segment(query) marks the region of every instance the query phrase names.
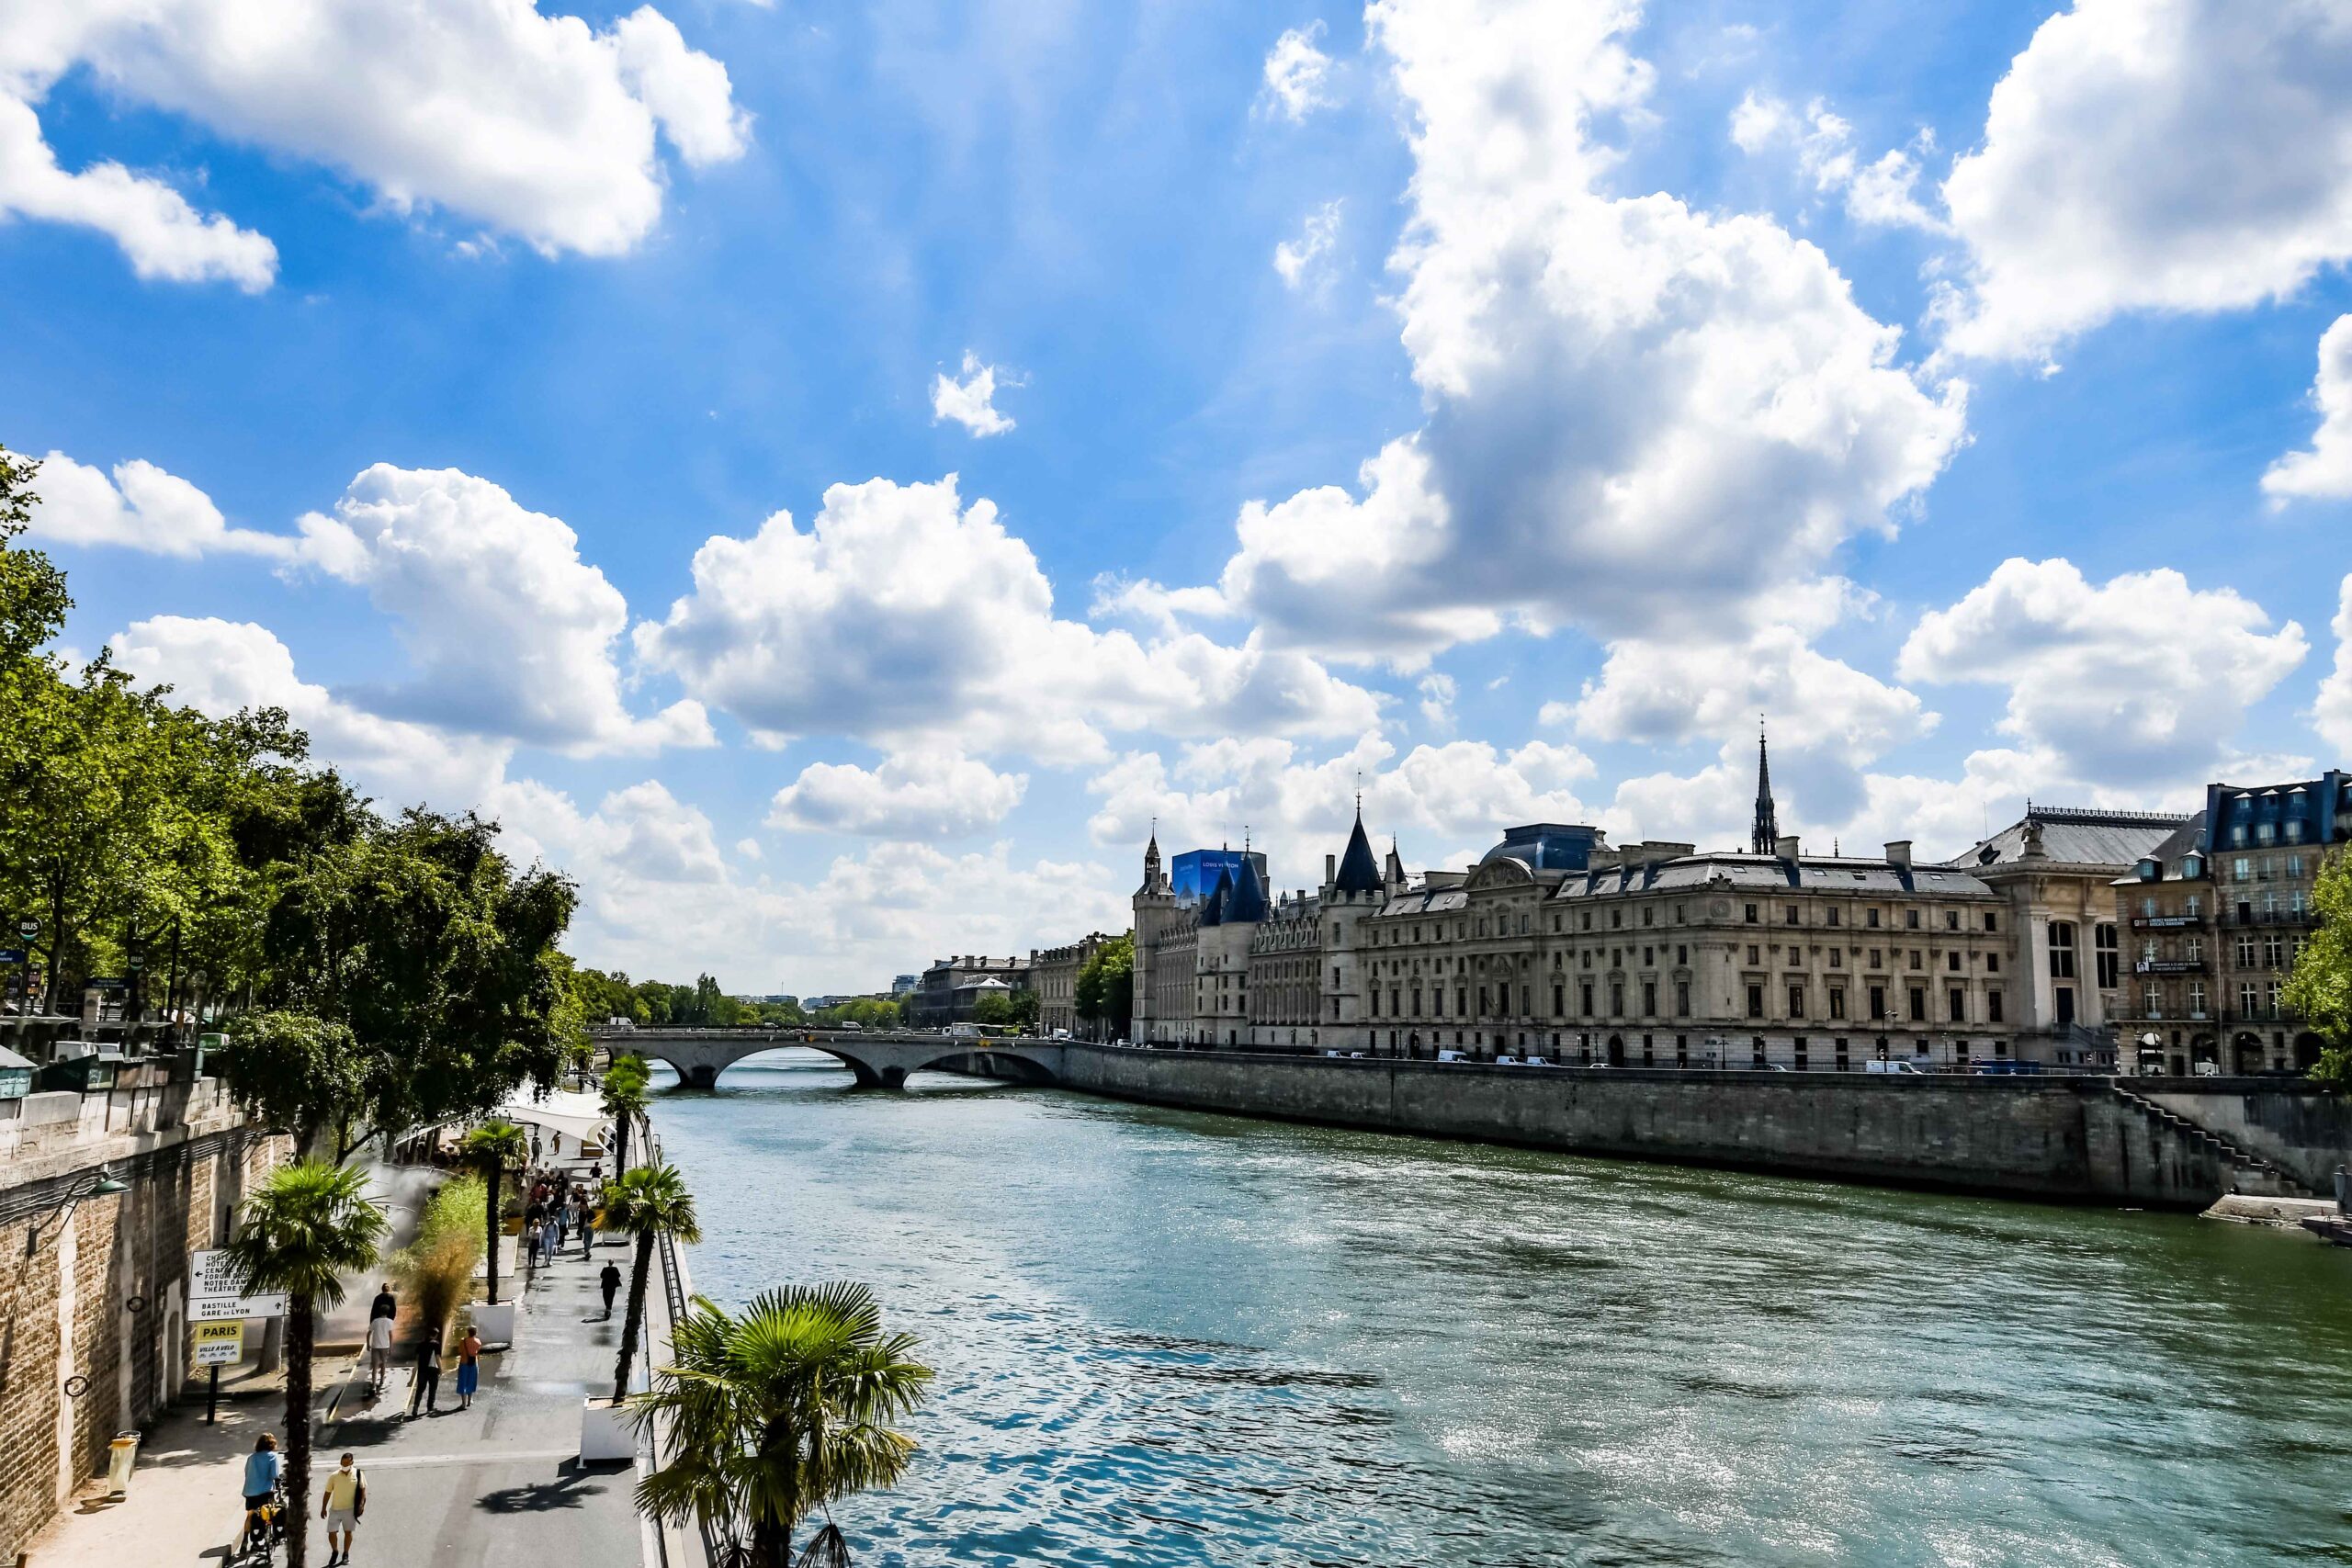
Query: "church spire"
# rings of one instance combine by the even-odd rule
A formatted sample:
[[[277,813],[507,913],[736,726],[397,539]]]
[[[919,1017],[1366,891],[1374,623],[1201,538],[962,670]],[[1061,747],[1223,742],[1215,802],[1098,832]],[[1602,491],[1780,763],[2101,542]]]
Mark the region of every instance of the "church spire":
[[[1779,837],[1776,809],[1770,781],[1767,742],[1762,725],[1759,718],[1758,764],[1758,788],[1751,837],[1752,852],[1767,855],[1774,852],[1776,840]]]
[[[1160,850],[1157,842],[1155,816],[1152,824],[1152,831],[1144,860],[1145,873],[1142,891],[1147,894],[1158,893],[1165,890]]]

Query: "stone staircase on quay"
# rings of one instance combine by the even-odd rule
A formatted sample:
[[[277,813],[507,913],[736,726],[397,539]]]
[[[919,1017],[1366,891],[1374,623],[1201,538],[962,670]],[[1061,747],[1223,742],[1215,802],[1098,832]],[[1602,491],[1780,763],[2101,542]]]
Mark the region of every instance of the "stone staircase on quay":
[[[2110,1087],[2118,1100],[2177,1139],[2211,1157],[2228,1181],[2232,1190],[2244,1195],[2306,1199],[2315,1196],[2311,1190],[2270,1161],[2255,1155],[2225,1138],[2117,1083]]]

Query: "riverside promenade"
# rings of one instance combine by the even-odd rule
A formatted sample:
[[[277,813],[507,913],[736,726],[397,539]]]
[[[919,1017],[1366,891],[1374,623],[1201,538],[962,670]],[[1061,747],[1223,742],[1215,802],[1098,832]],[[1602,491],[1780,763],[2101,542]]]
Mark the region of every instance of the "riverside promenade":
[[[308,1562],[322,1565],[328,1553],[315,1488],[347,1450],[366,1473],[369,1497],[352,1555],[355,1568],[571,1568],[687,1567],[701,1561],[675,1530],[663,1541],[635,1512],[630,1493],[650,1459],[641,1445],[638,1461],[582,1466],[577,1459],[582,1398],[610,1393],[626,1293],[605,1322],[594,1278],[608,1258],[628,1269],[628,1245],[602,1237],[587,1261],[577,1253],[515,1279],[521,1288],[514,1346],[485,1354],[481,1388],[469,1411],[456,1413],[453,1371],[440,1381],[441,1415],[405,1419],[410,1376],[397,1364],[381,1400],[372,1400],[350,1348],[321,1355]],[[201,1384],[150,1430],[126,1498],[106,1503],[102,1482],[85,1490],[30,1551],[30,1568],[209,1568],[222,1562],[241,1516],[240,1467],[260,1431],[285,1432],[282,1382],[250,1378],[222,1403],[218,1427],[204,1425]],[[658,1266],[646,1303],[657,1357],[667,1354],[668,1315]]]

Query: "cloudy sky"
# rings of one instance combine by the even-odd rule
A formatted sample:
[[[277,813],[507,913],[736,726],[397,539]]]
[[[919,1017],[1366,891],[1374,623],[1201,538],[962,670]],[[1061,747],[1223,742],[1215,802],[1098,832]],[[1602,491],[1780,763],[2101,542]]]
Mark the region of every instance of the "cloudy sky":
[[[2208,778],[2298,773],[2352,755],[2352,13],[2337,0],[1378,0],[1368,7],[1191,0],[19,0],[0,9],[0,442],[46,458],[36,528],[76,588],[66,652],[113,656],[209,710],[280,703],[379,801],[480,807],[583,886],[583,959],[755,991],[867,987],[945,951],[1011,951],[1120,923],[1152,817],[1169,851],[1250,835],[1293,887],[1340,845],[1354,790],[1413,865],[1463,863],[1511,821],[1590,820],[1626,839],[1743,840],[1758,714],[1770,714],[1781,818],[1819,849],[1910,836],[1941,855],[2037,800],[2186,807]]]

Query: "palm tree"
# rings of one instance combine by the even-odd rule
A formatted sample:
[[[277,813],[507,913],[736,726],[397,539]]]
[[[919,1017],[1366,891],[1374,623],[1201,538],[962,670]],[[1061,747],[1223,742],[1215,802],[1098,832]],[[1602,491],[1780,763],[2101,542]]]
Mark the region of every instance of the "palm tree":
[[[238,1228],[226,1247],[232,1267],[249,1292],[287,1293],[287,1484],[296,1524],[288,1530],[288,1568],[304,1568],[306,1551],[307,1489],[310,1471],[312,1357],[317,1307],[339,1305],[345,1293],[344,1280],[372,1267],[389,1224],[381,1208],[366,1197],[364,1172],[323,1160],[300,1160],[274,1169],[247,1199]]]
[[[625,1399],[638,1335],[642,1325],[644,1298],[654,1246],[662,1235],[690,1244],[701,1239],[694,1201],[674,1166],[644,1166],[625,1172],[605,1186],[596,1221],[599,1229],[624,1232],[635,1238],[636,1247],[612,1403],[618,1404]]]
[[[913,1336],[884,1333],[871,1288],[855,1282],[769,1291],[737,1317],[702,1298],[673,1334],[676,1365],[660,1370],[653,1391],[631,1403],[640,1422],[667,1416],[676,1438],[672,1461],[647,1476],[636,1492],[639,1508],[662,1519],[707,1521],[731,1540],[731,1560],[746,1568],[786,1568],[796,1527],[835,1499],[898,1483],[916,1445],[889,1424],[920,1405],[933,1372],[912,1358]],[[829,1518],[802,1560],[847,1564],[847,1545]]]
[[[523,1165],[528,1146],[523,1128],[506,1121],[491,1121],[470,1130],[459,1145],[460,1157],[483,1174],[487,1189],[486,1224],[488,1305],[498,1305],[498,1269],[503,1221],[501,1186],[505,1170]]]
[[[602,1081],[603,1109],[616,1124],[616,1176],[628,1169],[628,1150],[633,1121],[643,1113],[649,1098],[650,1070],[642,1058],[631,1055],[616,1056]]]

